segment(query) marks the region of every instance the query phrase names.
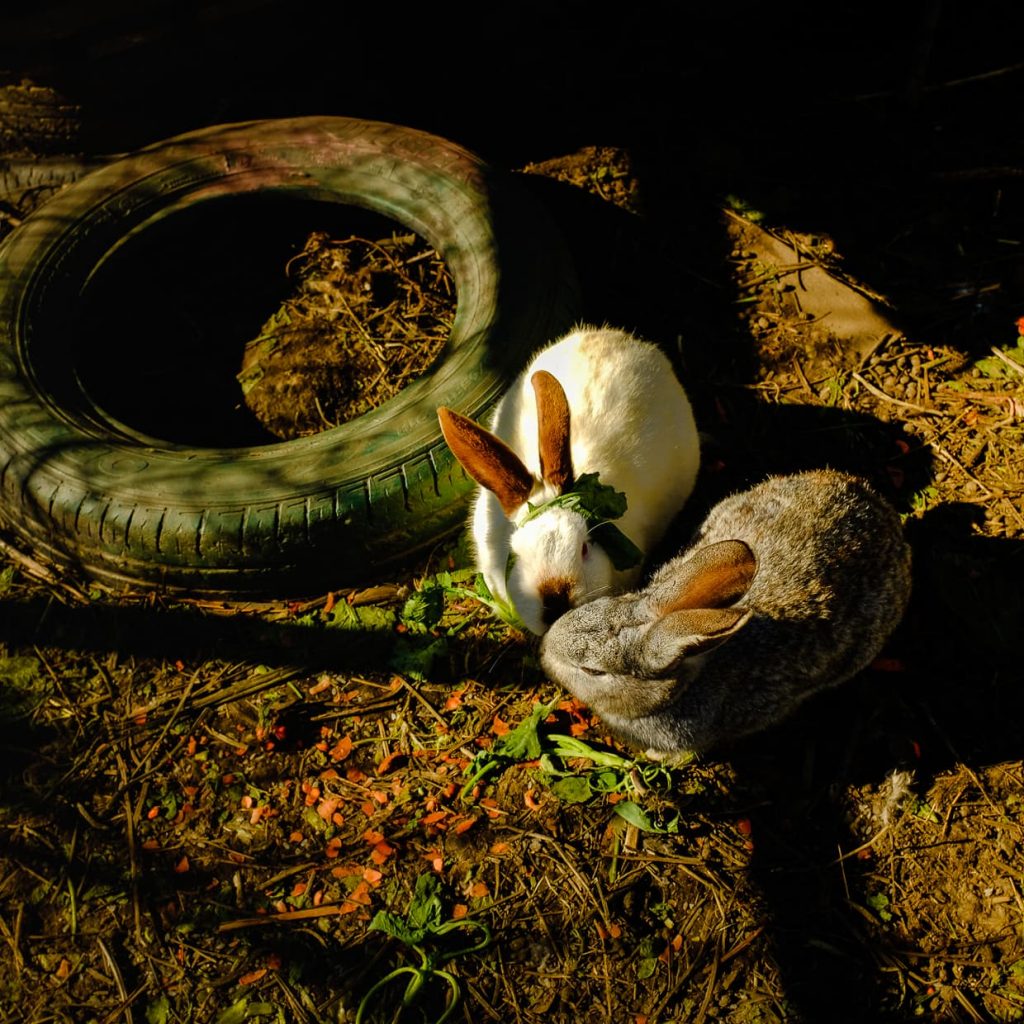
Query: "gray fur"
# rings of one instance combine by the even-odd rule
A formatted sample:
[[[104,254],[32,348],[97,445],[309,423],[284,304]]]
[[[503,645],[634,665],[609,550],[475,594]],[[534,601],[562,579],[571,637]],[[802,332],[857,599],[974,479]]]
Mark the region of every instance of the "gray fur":
[[[713,508],[686,551],[660,568],[642,591],[584,604],[558,619],[544,637],[540,659],[549,676],[592,707],[621,739],[658,755],[702,750],[765,728],[791,713],[808,695],[841,683],[869,665],[902,617],[911,591],[910,553],[897,513],[862,480],[838,472],[822,470],[769,479],[749,490],[729,497]]]

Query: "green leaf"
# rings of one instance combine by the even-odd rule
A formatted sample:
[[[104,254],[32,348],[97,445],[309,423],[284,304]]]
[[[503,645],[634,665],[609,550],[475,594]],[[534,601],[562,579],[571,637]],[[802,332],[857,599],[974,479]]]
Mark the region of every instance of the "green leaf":
[[[479,779],[495,770],[501,770],[514,763],[539,759],[542,753],[542,743],[538,731],[539,726],[558,705],[561,698],[557,698],[547,705],[535,704],[529,717],[508,733],[497,738],[490,749],[480,751],[466,768],[464,774],[469,776],[469,780],[464,786],[462,792],[463,797]]]
[[[424,872],[418,876],[415,886],[414,895],[407,914],[407,921],[410,928],[428,933],[434,931],[443,920],[439,878],[432,872]]]
[[[145,1009],[145,1017],[147,1024],[164,1024],[168,1021],[170,1010],[170,1005],[168,997],[162,994],[147,1005]]]
[[[231,1006],[226,1008],[219,1013],[216,1019],[216,1024],[242,1024],[247,1017],[248,1001],[248,997],[242,997]]]
[[[580,476],[573,485],[573,492],[579,496],[581,505],[596,519],[619,519],[626,512],[628,505],[626,495],[622,492],[616,491],[612,486],[599,483],[599,473],[587,473]]]
[[[410,946],[415,946],[423,940],[424,935],[413,931],[408,927],[404,919],[392,913],[383,910],[377,912],[367,928],[371,931],[380,931]]]
[[[678,814],[663,825],[657,824],[646,811],[633,801],[621,801],[613,806],[615,813],[628,823],[646,832],[666,834],[673,834],[678,832],[679,824]]]
[[[1015,378],[1019,376],[1011,366],[997,356],[993,355],[981,359],[975,362],[974,366],[985,376],[989,378]],[[1017,344],[1015,348],[1006,347],[1000,348],[1006,358],[1020,365],[1020,370],[1024,374],[1024,339],[1018,338]]]
[[[556,708],[561,698],[557,698],[549,704],[545,705],[539,703],[535,704],[529,717],[513,730],[497,738],[491,749],[490,754],[499,755],[512,761],[525,761],[534,760],[540,757],[542,748],[538,729],[540,725]]]
[[[422,681],[430,677],[433,667],[438,659],[447,656],[449,648],[447,638],[408,634],[397,636],[387,663],[390,670],[397,674]]]
[[[656,971],[659,960],[656,958],[643,958],[638,962],[637,969],[637,979],[642,980],[650,978]]]
[[[882,921],[891,921],[892,915],[888,909],[890,902],[888,896],[882,892],[868,894],[866,901],[869,907],[874,910]]]
[[[394,611],[374,605],[369,605],[356,608],[343,601],[334,606],[328,619],[328,625],[334,628],[362,631],[383,631],[392,629],[398,620]]]
[[[584,803],[592,798],[594,793],[588,776],[566,776],[555,781],[550,787],[553,793],[562,801],[568,803]]]
[[[368,926],[369,930],[381,931],[409,946],[418,946],[444,922],[440,894],[440,882],[431,871],[418,875],[412,900],[404,920],[396,915],[387,911],[379,911]]]
[[[0,594],[6,593],[10,588],[13,582],[15,571],[14,566],[6,566],[0,573]]]
[[[413,593],[406,601],[399,616],[402,622],[409,626],[418,625],[426,629],[436,626],[441,620],[444,610],[444,591],[441,586],[434,584],[427,584],[420,590]]]
[[[633,568],[641,564],[643,557],[643,553],[620,529],[610,522],[602,522],[590,530],[590,536],[608,555],[615,569],[622,570]]]

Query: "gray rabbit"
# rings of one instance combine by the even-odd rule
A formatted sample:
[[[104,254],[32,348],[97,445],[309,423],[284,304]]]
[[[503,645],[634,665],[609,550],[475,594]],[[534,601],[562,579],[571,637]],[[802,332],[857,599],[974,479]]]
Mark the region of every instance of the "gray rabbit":
[[[717,744],[761,730],[791,713],[807,696],[848,679],[872,661],[905,612],[911,585],[910,554],[897,513],[862,480],[829,469],[767,479],[749,490],[728,497],[712,509],[687,550],[661,567],[643,590],[582,605],[559,618],[543,638],[540,660],[548,675],[590,706],[617,736],[657,757],[703,751]]]

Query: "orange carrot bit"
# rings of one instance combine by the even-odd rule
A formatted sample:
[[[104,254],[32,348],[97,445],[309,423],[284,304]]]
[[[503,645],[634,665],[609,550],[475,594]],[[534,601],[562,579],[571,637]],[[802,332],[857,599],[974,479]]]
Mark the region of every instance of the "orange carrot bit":
[[[396,675],[390,680],[389,685],[389,689],[393,690],[397,690],[402,686],[404,681],[401,677]]]
[[[358,784],[366,780],[366,774],[359,769],[354,767],[351,767],[346,770],[345,778],[350,782]]]
[[[366,868],[362,873],[362,878],[372,886],[374,887],[378,887],[383,877],[382,872],[372,868]]]
[[[450,694],[443,706],[443,710],[450,711],[457,709],[462,704],[463,696],[467,690],[463,689],[457,690]]]
[[[314,696],[328,689],[331,685],[330,679],[326,677],[322,677],[319,681],[308,689],[307,693],[311,696]]]
[[[183,855],[181,859],[174,865],[174,869],[175,873],[183,874],[188,872],[190,868],[189,860],[187,855]]]
[[[282,958],[277,952],[270,952],[266,957],[266,962],[269,969],[276,971],[280,970],[283,964]]]
[[[421,820],[421,824],[426,825],[434,825],[444,820],[444,819],[453,812],[447,810],[438,810],[424,816]]]
[[[325,852],[327,857],[331,859],[338,857],[341,849],[341,839],[337,837],[332,837],[327,843]]]
[[[737,828],[741,835],[748,836],[752,835],[752,824],[749,818],[740,818],[737,823]]]
[[[467,917],[469,910],[468,905],[460,903],[458,903],[453,906],[452,915],[451,914],[453,920],[461,920]]]
[[[486,883],[481,881],[472,885],[469,890],[469,897],[476,899],[480,899],[488,897],[490,893],[489,887]]]
[[[303,882],[297,882],[293,887],[291,894],[294,898],[303,895],[307,889],[307,883]]]
[[[328,798],[320,801],[317,807],[317,814],[325,821],[330,821],[338,806],[340,800],[333,798]]]
[[[501,841],[492,844],[489,851],[492,855],[501,856],[509,852],[510,848],[510,843]]]
[[[332,760],[337,761],[343,760],[349,756],[353,748],[353,741],[349,735],[344,735],[328,753]]]
[[[338,827],[342,827],[344,823],[344,815],[336,812],[331,817],[331,821],[334,825]]]
[[[321,772],[319,777],[321,781],[327,782],[330,781],[336,781],[342,778],[335,768],[328,768]]]
[[[370,794],[371,798],[381,805],[385,805],[389,802],[390,798],[389,794],[383,791],[377,790],[371,790]]]
[[[159,841],[154,838],[145,840],[142,844],[142,848],[148,851],[159,850]]]
[[[530,787],[524,792],[523,797],[524,803],[528,809],[536,811],[541,808],[541,804],[534,798],[534,788]]]
[[[332,876],[339,878],[354,876],[362,876],[364,869],[361,865],[351,864],[341,864],[331,869]]]
[[[672,940],[671,944],[673,951],[678,952],[681,950],[683,942],[683,937],[681,933],[677,933],[675,937]]]
[[[430,864],[431,868],[437,873],[441,873],[443,866],[443,856],[441,852],[435,850],[422,855]]]
[[[304,837],[302,831],[296,830],[290,833],[289,840],[293,843],[297,843],[302,842]]]
[[[608,935],[613,939],[619,939],[622,934],[621,926],[614,922],[609,922],[607,927]]]
[[[155,804],[147,813],[147,819],[152,820],[156,818],[160,813],[160,806]]]
[[[323,612],[328,615],[333,609],[335,607],[336,601],[335,595],[333,591],[329,591],[326,596]]]
[[[197,747],[197,742],[195,736],[190,736],[186,748],[186,755],[191,757],[196,753]]]
[[[510,730],[510,725],[495,714],[490,731],[495,735],[499,736],[507,734]]]
[[[67,979],[71,972],[71,965],[69,960],[63,957],[55,973],[56,977],[62,980]]]
[[[383,775],[391,771],[397,762],[403,761],[406,757],[405,753],[401,751],[395,751],[384,757],[377,766],[376,771],[378,775]]]
[[[600,921],[595,921],[595,926],[598,937],[602,941],[608,937],[608,934]]]
[[[362,836],[363,840],[372,845],[376,845],[384,840],[384,834],[374,829],[370,828],[365,831]]]
[[[475,816],[471,816],[462,819],[458,819],[453,823],[453,830],[454,834],[459,835],[463,834],[473,827],[478,822],[479,818]]]
[[[395,848],[383,841],[375,845],[370,858],[373,863],[379,865],[383,865],[390,856],[395,852]]]
[[[365,881],[360,881],[355,888],[349,895],[339,910],[339,914],[349,913],[361,907],[365,907],[370,905],[369,884]]]
[[[361,811],[366,817],[370,818],[375,814],[377,809],[373,802],[369,800],[363,802],[360,806]]]
[[[322,904],[323,896],[323,891],[318,889],[313,894],[312,898],[312,902],[314,907],[318,907]]]

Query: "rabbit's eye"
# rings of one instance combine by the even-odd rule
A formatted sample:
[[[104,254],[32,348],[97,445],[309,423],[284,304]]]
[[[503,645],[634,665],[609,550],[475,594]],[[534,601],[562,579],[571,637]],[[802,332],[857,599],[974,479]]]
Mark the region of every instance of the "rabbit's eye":
[[[591,676],[600,676],[605,674],[602,670],[582,665],[581,664],[580,668],[583,672]]]
[[[587,558],[589,554],[589,544],[585,541],[582,546],[581,553],[583,558]]]

